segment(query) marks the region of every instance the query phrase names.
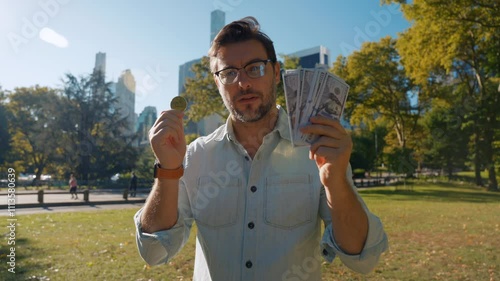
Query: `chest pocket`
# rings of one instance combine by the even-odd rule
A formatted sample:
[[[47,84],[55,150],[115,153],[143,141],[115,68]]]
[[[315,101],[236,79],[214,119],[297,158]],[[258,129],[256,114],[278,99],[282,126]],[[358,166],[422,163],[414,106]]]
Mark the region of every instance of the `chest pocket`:
[[[193,215],[197,224],[215,228],[233,225],[236,221],[238,216],[238,200],[241,187],[241,182],[238,178],[228,179],[224,182],[221,181],[208,176],[199,177],[197,194],[194,202]]]
[[[312,221],[313,217],[313,190],[311,186],[311,179],[309,175],[304,174],[298,175],[284,175],[266,178],[266,183],[264,203],[264,214],[266,224],[281,228],[290,229],[306,224]]]

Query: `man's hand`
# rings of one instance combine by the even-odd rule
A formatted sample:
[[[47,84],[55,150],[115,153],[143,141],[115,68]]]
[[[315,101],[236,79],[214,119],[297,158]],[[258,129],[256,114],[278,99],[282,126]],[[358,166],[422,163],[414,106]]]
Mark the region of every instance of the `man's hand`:
[[[328,186],[327,183],[331,182],[334,177],[338,178],[345,177],[352,149],[352,141],[350,136],[342,126],[338,120],[336,120],[321,116],[315,116],[310,118],[311,124],[300,129],[302,133],[315,134],[321,137],[311,145],[309,157],[315,160],[319,170],[321,180],[323,185]]]
[[[175,169],[181,166],[186,152],[186,144],[183,126],[183,112],[176,110],[168,110],[162,112],[149,132],[149,138],[152,149],[155,156],[162,168],[167,169]]]
[[[318,167],[321,181],[325,188],[327,203],[330,209],[334,239],[339,247],[345,252],[349,254],[357,254],[361,253],[367,237],[368,229],[368,219],[366,213],[358,200],[354,191],[349,184],[346,174],[352,149],[352,141],[350,136],[341,125],[339,121],[321,116],[310,117],[311,124],[300,129],[304,133],[310,133],[319,135],[321,137],[311,145],[310,152],[310,158],[315,160]]]

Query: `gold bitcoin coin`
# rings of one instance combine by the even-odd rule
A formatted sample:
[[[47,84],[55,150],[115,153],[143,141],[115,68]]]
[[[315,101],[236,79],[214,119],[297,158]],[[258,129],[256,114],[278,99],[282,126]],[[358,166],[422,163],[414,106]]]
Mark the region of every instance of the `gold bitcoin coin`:
[[[183,111],[186,109],[187,105],[186,99],[180,96],[177,96],[173,98],[170,104],[171,109],[180,110],[178,111]]]

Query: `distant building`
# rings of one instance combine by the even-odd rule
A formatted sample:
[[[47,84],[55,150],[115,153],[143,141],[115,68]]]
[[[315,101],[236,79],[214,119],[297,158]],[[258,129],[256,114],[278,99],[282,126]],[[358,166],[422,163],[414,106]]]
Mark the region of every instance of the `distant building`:
[[[100,52],[99,51],[96,55],[95,66],[93,71],[95,72],[100,71],[105,77],[106,69],[106,53]]]
[[[135,109],[135,97],[136,83],[134,77],[129,69],[123,71],[118,80],[116,84],[116,94],[117,100],[116,109],[119,110],[121,119],[126,119],[126,128],[124,132],[124,136],[131,136],[135,134],[135,124],[136,120]]]
[[[108,82],[108,88],[112,95],[116,98],[116,102],[111,110],[115,111],[119,111],[119,119],[125,121],[125,127],[122,131],[122,136],[127,138],[135,136],[136,132],[136,126],[137,116],[135,113],[135,99],[136,83],[131,71],[128,69],[122,72],[117,82],[112,81]],[[101,72],[105,80],[106,74],[106,53],[102,52],[98,52],[96,55],[95,67],[94,68],[93,73]]]
[[[138,146],[144,146],[149,145],[149,138],[148,136],[150,128],[154,125],[154,123],[157,118],[157,114],[156,107],[150,106],[148,106],[144,108],[144,109],[140,114],[138,118],[137,123],[136,130],[138,138],[137,142]]]
[[[288,55],[300,58],[299,59],[299,65],[304,68],[308,68],[325,67],[330,68],[330,62],[329,60],[330,56],[330,51],[326,47],[322,46],[312,47],[314,48],[305,49]]]
[[[192,70],[192,66],[196,64],[201,62],[201,58],[197,59],[195,59],[185,63],[179,66],[179,74],[178,95],[179,95],[185,91],[185,84],[187,80],[187,78],[194,78],[195,74]]]
[[[210,39],[210,44],[211,44],[215,37],[222,28],[224,27],[225,23],[225,14],[223,11],[219,10],[215,10],[211,12],[211,20]]]
[[[206,117],[202,120],[198,122],[188,122],[184,129],[186,134],[208,135],[225,122],[219,115],[213,113],[213,115]],[[187,62],[179,66],[179,79],[178,96],[185,91],[185,84],[188,78],[194,78],[195,76],[194,72],[191,70],[192,66],[196,64],[201,62],[201,57]],[[225,13],[220,10],[214,10],[211,14],[210,45],[218,32],[225,26]]]

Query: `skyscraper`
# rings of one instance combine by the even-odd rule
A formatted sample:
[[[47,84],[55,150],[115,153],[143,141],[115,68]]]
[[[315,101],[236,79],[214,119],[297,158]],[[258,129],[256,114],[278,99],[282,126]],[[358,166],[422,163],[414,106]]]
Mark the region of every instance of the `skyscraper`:
[[[219,10],[215,10],[211,12],[211,20],[210,39],[210,45],[217,34],[223,27],[225,24],[225,14],[223,11]]]
[[[132,136],[135,132],[135,124],[136,120],[135,109],[135,93],[136,85],[134,77],[129,69],[123,71],[118,80],[116,84],[116,93],[117,101],[116,108],[120,113],[120,117],[126,119],[126,128],[124,132],[124,136]]]
[[[184,92],[185,88],[186,78],[193,78],[195,75],[191,69],[193,65],[201,62],[201,57],[187,62],[179,66],[179,84],[178,93],[179,95]],[[211,25],[210,33],[211,31],[210,45],[218,32],[222,29],[225,24],[225,13],[220,10],[215,10],[211,12]]]
[[[196,64],[201,62],[201,58],[197,59],[195,59],[185,63],[179,66],[179,78],[178,91],[178,95],[179,95],[185,91],[185,84],[187,80],[187,78],[193,78],[195,77],[195,73],[191,70],[192,66]]]
[[[96,55],[95,65],[94,69],[94,73],[98,71],[100,71],[101,72],[103,76],[105,76],[106,68],[106,53],[100,52],[99,51]]]
[[[137,121],[136,131],[137,131],[138,138],[137,142],[139,146],[149,145],[149,138],[148,133],[150,129],[154,124],[154,123],[157,118],[157,114],[156,107],[150,106],[148,106],[144,108],[144,109],[140,114]]]
[[[210,133],[217,128],[220,124],[224,122],[218,114],[212,114],[214,115],[208,116],[196,123],[192,122],[188,122],[187,126],[185,128],[185,134],[191,134],[206,135]],[[179,84],[178,93],[179,95],[185,91],[185,87],[186,79],[195,77],[195,73],[191,69],[194,64],[202,62],[200,57],[199,59],[195,59],[185,63],[179,66]],[[225,13],[220,10],[215,10],[211,12],[210,45],[215,37],[225,24]]]

